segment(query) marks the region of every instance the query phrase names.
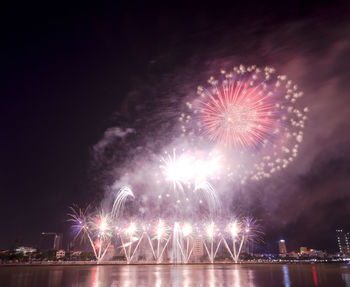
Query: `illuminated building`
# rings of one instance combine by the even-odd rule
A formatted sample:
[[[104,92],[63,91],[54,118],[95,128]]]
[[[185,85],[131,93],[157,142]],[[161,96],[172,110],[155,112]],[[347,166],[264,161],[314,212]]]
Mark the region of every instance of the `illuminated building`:
[[[280,241],[279,239],[279,254],[283,256],[286,256],[287,252],[285,240],[281,239]]]
[[[307,247],[300,247],[300,252],[301,256],[303,254],[308,254],[308,252]]]
[[[66,257],[65,256],[65,250],[61,250],[63,249],[59,250],[56,252],[56,258],[59,259]]]
[[[310,249],[309,251],[309,255],[312,256],[322,258],[324,258],[324,252],[320,250]]]
[[[37,251],[37,249],[31,247],[27,247],[21,246],[22,247],[17,247],[15,250],[16,253],[19,253],[25,255],[33,253]]]
[[[350,238],[349,233],[344,232],[342,229],[338,229],[336,230],[337,238],[337,243],[339,250],[340,253],[343,254],[350,254],[350,248],[349,243]]]

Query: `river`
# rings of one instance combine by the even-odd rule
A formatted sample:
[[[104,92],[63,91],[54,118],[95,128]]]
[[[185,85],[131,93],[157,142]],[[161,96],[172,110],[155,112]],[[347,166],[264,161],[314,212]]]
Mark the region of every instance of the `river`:
[[[212,265],[122,265],[78,266],[0,266],[0,286],[14,286],[18,287],[25,286],[35,287],[78,286],[100,287],[109,286],[121,286],[125,287],[132,286],[138,287],[147,286],[219,286],[231,286],[238,287],[249,286],[253,287],[258,286],[350,286],[350,266],[337,264],[237,264],[218,264]]]

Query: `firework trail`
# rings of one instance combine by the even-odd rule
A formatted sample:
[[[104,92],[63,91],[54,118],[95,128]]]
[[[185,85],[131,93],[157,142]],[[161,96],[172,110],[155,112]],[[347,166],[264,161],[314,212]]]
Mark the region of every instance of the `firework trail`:
[[[203,180],[197,179],[195,185],[194,191],[202,191],[203,194],[206,200],[211,214],[214,214],[219,212],[221,207],[221,205],[216,193],[213,187],[210,183],[205,180]]]
[[[135,197],[131,189],[127,186],[123,186],[118,192],[113,204],[112,212],[112,216],[117,218],[121,216],[122,215],[126,200],[129,196],[133,198],[135,198]]]

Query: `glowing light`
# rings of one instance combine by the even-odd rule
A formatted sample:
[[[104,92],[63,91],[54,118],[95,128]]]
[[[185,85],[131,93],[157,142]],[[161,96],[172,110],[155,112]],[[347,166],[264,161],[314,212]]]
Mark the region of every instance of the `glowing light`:
[[[162,160],[165,166],[162,166],[166,180],[172,182],[174,189],[178,188],[183,189],[183,184],[188,182],[194,177],[193,172],[194,172],[193,165],[193,158],[184,154],[177,158],[175,149],[173,149],[172,155],[168,154]]]
[[[239,234],[240,228],[238,224],[237,220],[233,221],[232,223],[230,223],[228,227],[229,231],[230,232],[232,237],[236,237]]]
[[[106,231],[107,227],[107,225],[106,218],[101,218],[100,224],[99,226],[99,230],[102,234],[103,233]]]
[[[129,235],[130,236],[131,236],[136,232],[137,228],[135,223],[133,222],[131,222],[127,228],[126,227],[125,233]]]
[[[156,227],[156,236],[158,239],[162,239],[166,233],[166,231],[167,229],[165,224],[163,220],[159,219],[158,222],[157,226]]]
[[[205,230],[207,235],[211,240],[214,236],[215,234],[215,226],[214,222],[211,222],[208,224],[207,225]]]
[[[191,234],[193,230],[192,226],[188,223],[185,223],[182,228],[182,232],[184,236],[185,237],[186,237]]]
[[[177,250],[175,254],[176,262],[188,263],[194,249],[193,242],[190,240],[195,228],[196,238],[202,241],[208,256],[210,262],[214,262],[216,256],[220,245],[225,247],[234,262],[238,262],[241,250],[246,242],[257,239],[259,234],[261,234],[260,227],[252,217],[243,217],[230,222],[226,226],[228,232],[220,232],[213,220],[202,226],[195,225],[190,221],[181,222],[176,220],[173,224],[173,228],[170,228],[163,219],[159,219],[156,224],[153,238],[149,235],[151,223],[146,221],[139,221],[140,231],[138,234],[138,227],[134,221],[129,222],[123,230],[111,223],[113,219],[109,213],[105,213],[101,210],[96,214],[89,215],[81,209],[72,209],[71,218],[73,230],[76,228],[82,232],[79,234],[88,239],[94,252],[96,259],[99,261],[103,259],[112,241],[113,234],[119,237],[121,242],[121,247],[126,257],[127,263],[132,263],[137,256],[140,244],[149,241],[147,245],[151,250],[153,257],[158,263],[162,262],[163,255],[167,254],[167,246],[171,246]],[[225,224],[225,222],[219,221],[220,226]],[[228,240],[232,239],[232,245]],[[91,221],[86,219],[91,217]]]

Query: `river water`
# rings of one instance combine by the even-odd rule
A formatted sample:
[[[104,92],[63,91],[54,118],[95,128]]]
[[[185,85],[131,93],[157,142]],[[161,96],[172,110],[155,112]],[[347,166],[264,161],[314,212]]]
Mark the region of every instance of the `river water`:
[[[288,265],[278,264],[243,264],[239,265],[221,264],[211,265],[111,265],[89,266],[22,266],[0,267],[0,286],[31,286],[35,287],[78,286],[100,287],[109,286],[133,286],[137,287],[146,286],[232,286],[236,287],[249,286],[253,287],[258,286],[344,286],[350,287],[350,266],[335,264],[292,264]]]

